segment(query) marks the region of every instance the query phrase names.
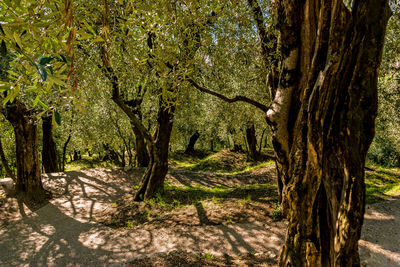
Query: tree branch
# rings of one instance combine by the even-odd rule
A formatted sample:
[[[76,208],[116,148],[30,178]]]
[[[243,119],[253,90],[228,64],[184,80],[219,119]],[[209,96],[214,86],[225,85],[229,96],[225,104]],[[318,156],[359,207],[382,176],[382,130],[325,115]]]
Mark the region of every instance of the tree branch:
[[[104,74],[111,83],[112,87],[112,96],[111,98],[117,106],[121,108],[123,111],[129,118],[133,125],[135,125],[142,134],[147,141],[154,142],[149,132],[128,105],[126,105],[122,98],[120,94],[119,87],[119,82],[118,78],[110,64],[107,52],[104,47],[102,47],[100,53],[101,58],[103,63],[103,66],[99,64],[95,64],[100,71]],[[84,49],[81,45],[76,46],[87,56],[89,56],[88,51]]]
[[[226,102],[230,103],[239,102],[244,102],[252,105],[256,107],[264,112],[267,112],[269,108],[265,105],[256,101],[251,99],[244,96],[236,96],[232,98],[227,97],[219,93],[212,91],[201,86],[191,79],[187,79],[188,82],[192,84],[195,88],[202,92],[215,96]]]
[[[262,57],[263,61],[265,67],[268,72],[267,77],[267,86],[269,87],[270,95],[271,99],[274,99],[278,85],[278,80],[279,74],[278,67],[278,59],[275,54],[277,51],[277,38],[266,26],[264,22],[264,18],[262,10],[257,0],[247,0],[249,6],[253,17],[256,23],[258,35],[260,40],[261,52]]]

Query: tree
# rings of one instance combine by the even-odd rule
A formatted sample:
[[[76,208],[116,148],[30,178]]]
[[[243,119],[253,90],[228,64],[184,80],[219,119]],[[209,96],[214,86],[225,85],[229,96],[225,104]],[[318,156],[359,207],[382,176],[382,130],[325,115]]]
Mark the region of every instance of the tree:
[[[59,23],[64,15],[60,11],[61,2],[57,1],[48,2],[44,4],[33,1],[8,1],[1,4],[0,20],[6,22],[0,25],[1,50],[0,57],[0,76],[1,80],[0,89],[0,99],[2,103],[0,111],[14,128],[16,147],[16,162],[17,168],[16,187],[17,193],[22,194],[26,199],[36,202],[43,202],[49,195],[44,189],[42,185],[38,153],[38,141],[37,118],[51,108],[43,102],[50,96],[60,96],[59,91],[66,86],[66,73],[68,66],[67,58],[63,55],[65,51],[65,44],[63,38],[65,31],[63,23]]]
[[[380,75],[378,85],[378,94],[379,100],[378,115],[376,125],[376,132],[374,140],[368,152],[368,159],[374,162],[381,165],[393,167],[400,165],[400,140],[399,136],[400,120],[399,112],[400,102],[400,40],[398,36],[400,29],[400,1],[393,1],[391,4],[393,14],[388,24],[383,60],[380,70]]]
[[[46,173],[58,172],[59,170],[58,154],[55,142],[53,138],[52,128],[53,122],[53,114],[51,113],[42,117],[42,162],[44,169]],[[57,113],[58,119],[60,114]]]
[[[374,123],[377,111],[377,78],[382,55],[386,24],[391,12],[387,0],[377,0],[353,1],[347,7],[341,0],[333,1],[320,1],[314,0],[305,2],[282,0],[277,2],[278,19],[277,24],[280,36],[280,46],[282,61],[280,80],[274,100],[267,113],[268,121],[274,132],[274,146],[276,153],[279,178],[283,184],[283,206],[289,222],[285,242],[280,254],[280,266],[359,266],[358,241],[360,237],[365,207],[365,194],[364,169],[366,153],[374,135]]]
[[[200,136],[200,133],[196,130],[194,134],[191,136],[188,144],[185,150],[185,153],[188,154],[195,152],[195,151],[194,147],[196,143]]]

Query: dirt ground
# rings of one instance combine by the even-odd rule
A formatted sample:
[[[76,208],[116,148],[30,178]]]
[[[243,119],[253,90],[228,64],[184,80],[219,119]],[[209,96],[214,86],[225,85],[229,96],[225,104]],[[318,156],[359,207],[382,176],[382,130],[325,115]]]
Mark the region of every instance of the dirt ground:
[[[254,198],[247,203],[232,205],[234,200],[229,197],[216,202],[210,201],[201,202],[201,206],[189,205],[181,209],[174,209],[165,217],[147,221],[142,224],[121,228],[111,228],[98,222],[98,217],[109,209],[137,183],[143,170],[133,170],[127,173],[120,170],[94,169],[90,170],[51,174],[44,177],[44,184],[55,194],[47,205],[37,210],[32,210],[23,203],[11,198],[4,197],[4,191],[0,200],[0,266],[140,266],[274,266],[285,235],[286,222],[273,220],[269,214],[274,203],[264,198]],[[400,266],[400,200],[381,202],[367,207],[360,248],[360,257],[364,266]],[[189,173],[178,168],[173,169],[168,177],[171,184],[183,186],[197,184],[205,186],[225,186],[230,187],[243,186],[253,183],[268,183],[274,180],[273,170],[269,167],[250,174],[240,175],[217,175],[210,173]],[[263,210],[260,215],[256,216],[256,209]],[[227,207],[238,206],[230,212]],[[221,218],[222,211],[229,215]]]

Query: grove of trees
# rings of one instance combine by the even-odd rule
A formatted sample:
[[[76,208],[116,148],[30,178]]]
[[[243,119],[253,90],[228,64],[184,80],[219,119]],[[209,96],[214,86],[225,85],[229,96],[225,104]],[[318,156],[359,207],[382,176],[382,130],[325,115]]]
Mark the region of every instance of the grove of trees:
[[[41,174],[63,171],[67,163],[86,156],[112,161],[117,167],[133,166],[146,168],[134,200],[141,201],[152,198],[163,186],[168,170],[168,156],[171,151],[183,151],[188,154],[201,150],[219,150],[225,148],[246,151],[250,160],[256,160],[263,149],[273,148],[275,154],[280,202],[288,224],[286,240],[279,258],[280,266],[359,266],[358,246],[365,209],[365,192],[364,169],[366,161],[394,167],[400,163],[399,116],[399,92],[400,46],[396,35],[400,30],[399,2],[384,0],[309,0],[305,1],[267,0],[230,1],[216,0],[183,1],[179,0],[140,1],[118,0],[76,1],[72,0],[36,1],[4,1],[0,2],[0,134],[1,177],[13,177],[18,194],[28,201],[40,203],[52,196],[42,186]]]

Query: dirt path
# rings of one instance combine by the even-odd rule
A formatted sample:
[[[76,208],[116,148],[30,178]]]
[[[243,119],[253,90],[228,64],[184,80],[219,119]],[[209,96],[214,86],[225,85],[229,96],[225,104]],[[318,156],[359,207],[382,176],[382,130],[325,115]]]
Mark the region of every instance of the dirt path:
[[[363,266],[382,266],[389,267],[400,266],[400,200],[394,200],[392,201],[387,201],[367,206],[363,228],[362,238],[359,242],[360,250],[360,256]]]
[[[178,229],[172,228],[160,228],[115,230],[94,222],[93,216],[130,190],[131,186],[137,183],[140,172],[127,174],[121,171],[112,171],[103,169],[53,174],[44,181],[56,195],[46,206],[32,213],[27,207],[20,203],[3,203],[0,212],[1,225],[0,230],[0,266],[104,266],[115,263],[121,263],[136,257],[177,250],[199,253],[199,252],[219,255],[247,253],[267,253],[271,258],[275,258],[284,238],[285,222],[259,222],[225,225],[183,226]],[[381,203],[368,208],[360,248],[362,262],[370,266],[400,266],[400,229],[400,201]]]
[[[60,266],[77,265],[101,266],[128,260],[135,257],[176,250],[183,250],[193,252],[214,253],[219,255],[271,251],[271,257],[277,254],[282,241],[282,222],[265,224],[259,223],[229,225],[180,227],[179,229],[164,228],[148,230],[140,229],[115,230],[93,222],[93,215],[103,210],[105,206],[128,191],[131,186],[137,182],[138,175],[128,175],[122,172],[97,169],[79,172],[70,172],[66,174],[54,174],[44,183],[59,193],[59,197],[55,198],[42,208],[34,212],[29,212],[27,207],[20,205],[20,213],[25,213],[22,219],[3,225],[0,229],[0,266],[14,266],[29,265],[33,266],[54,265]]]

